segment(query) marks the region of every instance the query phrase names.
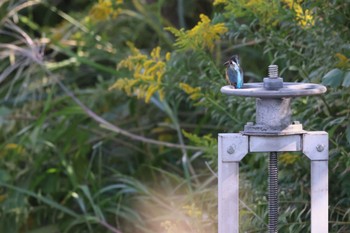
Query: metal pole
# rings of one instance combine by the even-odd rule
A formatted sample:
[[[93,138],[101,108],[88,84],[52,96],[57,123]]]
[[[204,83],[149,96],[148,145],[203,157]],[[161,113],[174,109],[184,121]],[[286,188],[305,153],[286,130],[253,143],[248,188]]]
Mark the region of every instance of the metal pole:
[[[325,132],[321,132],[318,131],[314,132],[308,132],[303,135],[303,152],[311,161],[311,233],[328,233],[328,166],[328,161],[329,157],[328,152],[328,134]]]
[[[218,163],[218,233],[239,233],[239,163],[244,156],[248,153],[248,137],[241,134],[231,134],[219,134],[218,141],[218,154],[219,158]]]
[[[269,233],[277,233],[278,213],[278,163],[277,152],[271,152],[269,156],[269,168],[268,173],[269,171],[268,178],[269,176],[268,189],[268,199],[269,219],[269,226],[268,224]]]

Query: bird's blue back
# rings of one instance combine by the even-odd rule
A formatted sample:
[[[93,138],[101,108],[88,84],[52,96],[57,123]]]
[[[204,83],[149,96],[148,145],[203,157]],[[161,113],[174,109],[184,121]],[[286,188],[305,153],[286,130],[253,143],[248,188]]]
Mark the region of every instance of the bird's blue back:
[[[239,88],[241,88],[243,85],[243,71],[238,66],[234,66],[230,65],[227,69],[226,74],[231,84],[232,84],[236,83],[236,87]]]

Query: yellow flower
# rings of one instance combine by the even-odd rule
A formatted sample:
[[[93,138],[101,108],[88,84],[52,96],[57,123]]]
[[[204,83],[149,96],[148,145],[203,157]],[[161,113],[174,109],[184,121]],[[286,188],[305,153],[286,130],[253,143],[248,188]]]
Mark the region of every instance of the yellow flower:
[[[0,203],[4,201],[5,199],[6,201],[7,195],[8,194],[1,194],[0,197]]]
[[[123,90],[128,96],[134,95],[145,100],[146,103],[149,103],[152,96],[156,93],[158,93],[161,100],[164,99],[164,91],[162,82],[166,69],[166,64],[165,62],[169,60],[171,55],[167,53],[164,58],[161,54],[161,48],[157,47],[152,50],[149,56],[141,53],[132,43],[128,43],[131,51],[131,55],[125,59],[120,62],[117,67],[119,69],[125,68],[131,71],[133,78],[125,78],[119,79],[109,88],[110,90],[114,89]]]
[[[214,6],[221,4],[228,4],[228,0],[215,0],[213,3]]]
[[[185,83],[180,83],[179,85],[182,90],[186,93],[190,95],[189,96],[192,100],[196,100],[202,97],[203,96],[201,92],[201,88],[199,87],[192,87],[189,85]]]
[[[289,153],[284,153],[279,156],[279,158],[281,163],[288,165],[294,164],[300,157],[301,156]]]
[[[2,151],[1,150],[0,156],[4,156],[14,154],[23,155],[25,153],[25,149],[20,145],[13,143],[8,143],[10,144],[6,144]]]
[[[283,1],[289,8],[293,9],[296,15],[296,20],[298,21],[299,25],[305,28],[308,27],[312,26],[315,24],[315,20],[311,11],[307,9],[305,11],[302,7],[297,1],[293,0],[283,0]]]
[[[89,15],[91,19],[95,21],[99,21],[106,20],[110,18],[115,18],[120,14],[122,10],[118,7],[122,4],[123,4],[123,0],[118,0],[114,1],[110,0],[99,0],[91,9]]]
[[[169,61],[171,57],[171,53],[167,52],[165,57],[166,61]]]
[[[183,206],[183,208],[186,212],[187,215],[191,217],[197,218],[201,216],[202,216],[202,212],[198,207],[197,208],[193,202],[191,205],[187,205]]]
[[[350,68],[350,58],[347,58],[344,54],[338,53],[335,54],[335,55],[338,60],[337,64],[336,62],[336,67],[341,68],[339,69],[343,69]]]
[[[314,25],[315,21],[314,17],[311,11],[307,9],[303,9],[300,3],[302,1],[290,0],[284,0],[280,1],[274,0],[270,1],[262,0],[215,0],[212,5],[224,4],[227,15],[231,15],[232,13],[237,17],[251,16],[257,18],[259,21],[259,23],[267,27],[276,25],[279,21],[278,20],[278,14],[280,14],[281,5],[283,7],[287,7],[291,9],[295,12],[296,17],[295,18],[299,25],[305,28]]]
[[[174,34],[177,37],[175,45],[180,49],[202,49],[207,48],[211,51],[214,47],[214,43],[221,38],[219,37],[228,31],[224,23],[212,24],[211,20],[205,15],[201,13],[200,20],[197,25],[190,30],[185,31],[183,28],[179,30],[171,27],[165,28]]]

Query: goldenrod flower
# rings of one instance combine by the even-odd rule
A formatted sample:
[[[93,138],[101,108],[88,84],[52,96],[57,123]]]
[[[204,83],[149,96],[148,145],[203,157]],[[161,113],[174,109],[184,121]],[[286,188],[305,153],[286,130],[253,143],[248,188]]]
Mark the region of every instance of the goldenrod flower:
[[[224,4],[227,12],[233,13],[236,17],[240,17],[249,15],[255,17],[259,19],[259,23],[266,26],[272,25],[273,26],[279,22],[277,17],[281,8],[281,2],[283,7],[287,7],[291,9],[295,12],[296,17],[295,18],[299,25],[305,28],[314,25],[315,21],[314,17],[311,11],[307,9],[303,9],[299,1],[293,0],[285,0],[279,1],[275,0],[271,1],[261,0],[215,0],[212,5]]]
[[[283,0],[283,1],[289,8],[293,9],[296,15],[296,20],[298,21],[299,25],[305,28],[306,27],[312,26],[315,24],[315,20],[311,11],[307,9],[305,11],[302,7],[297,1],[293,0]]]
[[[194,218],[198,218],[198,217],[202,216],[202,212],[198,207],[197,208],[193,202],[191,205],[187,205],[183,206],[183,208],[186,212],[187,215]]]
[[[228,4],[228,0],[215,0],[213,3],[214,6],[221,4]]]
[[[212,24],[211,20],[205,15],[201,13],[200,20],[197,25],[190,30],[185,31],[183,28],[179,30],[171,27],[165,28],[174,34],[177,37],[175,45],[180,49],[203,49],[207,48],[210,50],[212,50],[216,41],[219,40],[221,35],[228,31],[224,23]]]
[[[115,18],[121,13],[122,9],[118,7],[122,4],[123,4],[123,0],[99,0],[91,9],[89,15],[91,19],[95,21],[99,21],[106,20],[110,18]]]
[[[336,67],[337,67],[341,69],[343,69],[350,68],[350,58],[346,57],[345,55],[340,53],[336,53],[335,55],[338,61],[337,60]]]
[[[2,152],[6,154],[12,153],[21,154],[21,155],[24,154],[25,150],[21,145],[13,143],[8,143],[10,144],[6,144]]]
[[[279,158],[281,163],[288,165],[295,164],[293,163],[297,162],[300,157],[300,156],[289,153],[284,153],[279,156]]]
[[[193,100],[197,100],[203,96],[203,94],[201,92],[201,88],[199,87],[195,87],[195,88],[185,83],[180,83],[179,85],[182,90],[186,93],[190,95],[188,96]]]
[[[165,58],[161,56],[161,48],[157,47],[152,50],[149,56],[142,54],[132,43],[128,43],[132,54],[127,58],[123,60],[119,63],[117,67],[118,69],[125,68],[133,72],[133,78],[123,78],[116,81],[109,89],[116,89],[123,90],[128,96],[135,95],[139,98],[143,98],[147,104],[153,95],[157,92],[161,100],[164,99],[164,93],[162,81],[165,73],[166,68],[166,64],[165,62],[169,60],[171,55],[168,52],[165,56]]]
[[[0,195],[0,203],[4,201],[5,199],[6,201],[7,195],[8,194],[4,194]]]

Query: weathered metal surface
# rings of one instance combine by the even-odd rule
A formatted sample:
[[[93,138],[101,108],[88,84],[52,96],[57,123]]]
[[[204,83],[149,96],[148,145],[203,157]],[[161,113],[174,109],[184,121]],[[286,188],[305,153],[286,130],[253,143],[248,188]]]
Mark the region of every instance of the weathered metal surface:
[[[242,131],[243,134],[248,135],[263,135],[267,136],[280,135],[286,135],[301,134],[306,132],[303,129],[302,124],[293,124],[293,123],[282,129],[277,127],[271,127],[264,125],[254,124],[256,125],[245,125],[244,127],[244,131]]]
[[[245,125],[243,133],[249,135],[279,135],[300,134],[304,132],[302,125],[298,122],[291,122],[291,98],[280,98],[272,99],[266,98],[262,99],[258,98],[256,100],[256,124],[250,123]]]
[[[307,133],[303,135],[303,153],[311,160],[328,160],[328,148],[329,144],[328,139],[328,133],[323,131],[316,131],[312,132],[307,132]]]
[[[286,132],[286,131],[290,132],[292,127],[288,127],[291,123],[291,108],[290,106],[291,102],[291,98],[262,99],[258,98],[256,100],[256,124],[254,125],[245,126],[244,131],[245,133],[268,134],[277,134],[282,131]]]
[[[264,88],[263,82],[259,83],[248,83],[244,84],[242,88],[238,89],[235,89],[228,85],[221,88],[222,93],[227,95],[242,96],[246,97],[269,98],[274,98],[295,97],[306,96],[319,95],[325,93],[327,90],[325,86],[319,84],[305,83],[301,83],[283,82],[283,88],[277,90],[268,90]]]
[[[328,161],[326,160],[320,161],[316,160],[312,160],[311,163],[311,233],[328,233]]]
[[[225,86],[221,88],[221,92],[228,95],[251,97],[256,97],[256,123],[249,122],[245,125],[244,130],[241,134],[219,134],[219,212],[219,233],[238,233],[239,215],[238,177],[239,173],[239,161],[249,152],[270,152],[269,175],[269,233],[277,233],[278,203],[278,181],[277,152],[296,151],[302,151],[311,161],[311,233],[328,233],[328,134],[324,132],[305,132],[300,122],[291,122],[291,98],[305,96],[321,95],[327,91],[326,87],[320,84],[304,83],[293,83],[283,82],[282,78],[278,77],[278,69],[277,65],[270,65],[269,70],[269,77],[264,79],[263,83],[245,83],[242,88],[236,89],[231,86]]]
[[[308,132],[303,135],[303,152],[311,161],[311,233],[328,233],[328,158],[329,160],[328,149],[329,144],[328,139],[328,133],[323,131],[317,131],[313,132]]]
[[[239,162],[219,162],[218,185],[218,233],[239,233]]]
[[[279,77],[275,78],[265,78],[263,79],[264,87],[265,89],[270,90],[278,90],[282,88],[283,88],[283,79]]]
[[[249,141],[249,148],[250,152],[284,152],[301,151],[302,149],[302,136],[300,135],[288,135],[284,136],[250,136]]]
[[[328,233],[328,133],[321,131],[315,132],[305,132],[305,134],[294,135],[256,136],[257,135],[249,136],[235,133],[219,134],[219,150],[218,173],[219,188],[218,193],[219,229],[218,233],[238,233],[239,227],[239,162],[248,152],[269,152],[302,151],[311,161],[311,233]],[[269,226],[273,233],[277,231],[275,226],[276,220],[274,215],[276,208],[271,202],[271,220]],[[271,172],[270,176],[276,180],[278,170]],[[277,191],[271,191],[276,193],[270,193],[269,195],[277,196]],[[276,190],[275,185],[269,190]],[[277,199],[273,199],[275,204]],[[277,163],[271,163],[270,166]]]
[[[218,141],[218,212],[218,233],[239,233],[239,162],[248,152],[248,137],[240,134],[219,134]]]
[[[288,126],[291,122],[291,98],[273,99],[263,99],[257,98],[256,101],[256,124],[265,125],[266,125],[272,128],[282,128],[282,129]]]
[[[241,160],[248,152],[248,136],[243,135],[239,133],[226,133],[224,134],[219,134],[219,144],[220,142],[219,147],[223,149],[221,153],[222,159],[223,161],[228,162],[237,162]]]

